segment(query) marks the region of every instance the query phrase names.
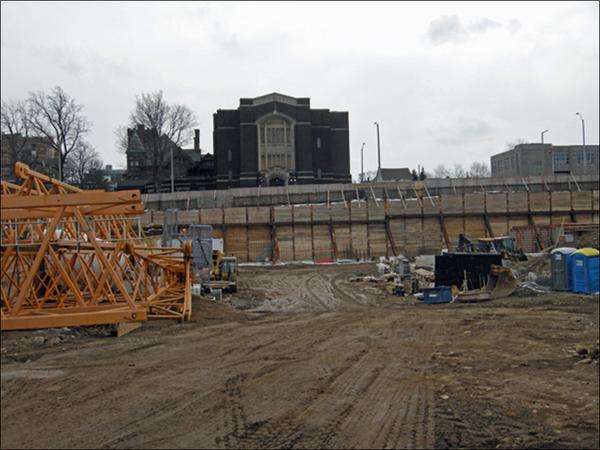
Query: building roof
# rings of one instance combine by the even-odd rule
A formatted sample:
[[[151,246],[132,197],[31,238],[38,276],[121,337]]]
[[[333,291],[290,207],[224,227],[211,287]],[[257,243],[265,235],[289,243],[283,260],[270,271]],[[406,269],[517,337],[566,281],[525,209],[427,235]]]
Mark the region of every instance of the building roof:
[[[183,153],[184,154],[188,156],[193,162],[200,162],[203,158],[202,152],[194,149],[182,149]]]
[[[406,168],[380,168],[375,178],[375,181],[391,181],[408,180],[412,180],[412,175],[410,169]]]

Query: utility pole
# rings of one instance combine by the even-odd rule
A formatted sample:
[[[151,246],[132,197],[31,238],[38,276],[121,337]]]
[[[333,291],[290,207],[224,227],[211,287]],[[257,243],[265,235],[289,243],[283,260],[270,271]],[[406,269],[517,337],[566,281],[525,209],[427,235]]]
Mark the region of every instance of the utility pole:
[[[587,171],[587,157],[585,143],[585,125],[583,116],[578,112],[575,114],[580,117],[582,126],[582,131],[583,151],[583,165],[584,165],[583,169],[584,175]]]
[[[378,159],[378,173],[380,173],[381,169],[381,163],[380,144],[380,137],[379,126],[378,122],[374,122],[377,128],[377,139]]]
[[[175,189],[174,186],[174,162],[173,151],[173,147],[171,144],[170,153],[170,159],[171,179],[171,192],[173,193]]]
[[[363,152],[365,144],[363,141],[361,148],[361,167],[360,182],[363,183],[364,181],[364,156]]]
[[[545,130],[541,132],[541,142],[543,145],[544,141],[544,133],[548,132],[550,130]]]

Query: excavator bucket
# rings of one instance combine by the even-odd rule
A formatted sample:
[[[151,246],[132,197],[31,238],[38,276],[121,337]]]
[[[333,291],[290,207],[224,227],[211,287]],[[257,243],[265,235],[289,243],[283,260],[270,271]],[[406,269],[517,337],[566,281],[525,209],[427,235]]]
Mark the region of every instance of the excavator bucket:
[[[498,298],[510,296],[517,288],[517,282],[510,268],[506,268],[502,266],[492,265],[486,288],[490,293],[491,298]]]

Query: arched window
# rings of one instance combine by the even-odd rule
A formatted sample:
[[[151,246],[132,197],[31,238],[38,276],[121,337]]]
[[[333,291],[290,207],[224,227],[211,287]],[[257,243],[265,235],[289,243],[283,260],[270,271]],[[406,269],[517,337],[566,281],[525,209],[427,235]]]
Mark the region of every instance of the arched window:
[[[291,172],[295,170],[294,144],[294,124],[289,120],[283,116],[277,115],[271,115],[257,122],[258,131],[259,155],[258,161],[259,167],[259,171],[264,173],[274,171]]]

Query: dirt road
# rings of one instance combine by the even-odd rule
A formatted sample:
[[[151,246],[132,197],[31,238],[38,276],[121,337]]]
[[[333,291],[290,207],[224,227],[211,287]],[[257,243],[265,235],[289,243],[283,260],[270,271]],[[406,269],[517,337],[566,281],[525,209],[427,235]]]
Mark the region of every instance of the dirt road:
[[[574,349],[591,351],[598,343],[598,298],[561,294],[503,299],[476,305],[424,305],[414,300],[383,295],[374,285],[347,282],[353,272],[373,270],[371,265],[243,268],[240,292],[230,302],[238,307],[197,300],[192,323],[152,322],[122,338],[81,335],[71,338],[71,331],[2,333],[1,440],[2,448],[76,447],[281,448],[323,447],[327,448],[538,447],[598,448],[598,364],[575,355]]]

